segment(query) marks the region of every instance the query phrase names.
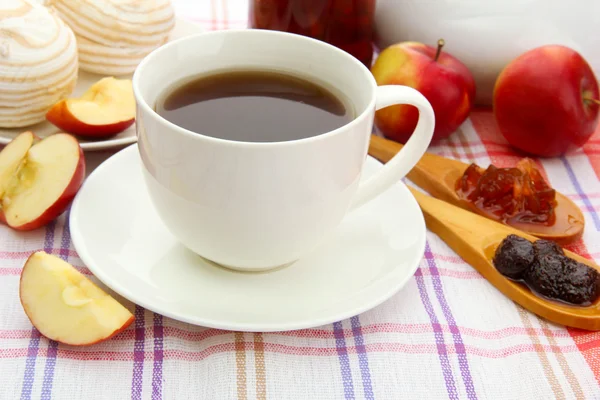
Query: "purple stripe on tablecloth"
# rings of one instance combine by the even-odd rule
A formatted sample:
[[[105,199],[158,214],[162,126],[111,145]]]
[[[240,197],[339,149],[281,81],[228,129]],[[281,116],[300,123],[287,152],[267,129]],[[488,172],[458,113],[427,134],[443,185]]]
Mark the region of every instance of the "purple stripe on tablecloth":
[[[35,367],[39,346],[41,335],[39,331],[33,326],[30,341],[28,347],[28,351],[24,373],[21,394],[21,400],[28,400],[30,399],[35,376]],[[46,226],[46,230],[44,244],[44,251],[50,252],[54,245],[54,234],[56,223],[53,221]]]
[[[425,256],[430,272],[435,294],[440,304],[442,311],[447,322],[452,335],[459,363],[459,366],[468,397],[471,400],[477,399],[465,349],[461,334],[448,304],[444,293],[439,271],[436,264],[435,258],[432,253],[429,243],[426,241]]]
[[[567,159],[564,156],[560,158],[562,162],[565,167],[570,180],[577,193],[586,207],[589,211],[597,231],[600,231],[600,217],[583,189],[580,184],[573,169]]]
[[[42,386],[41,400],[51,400],[52,396],[53,381],[59,343],[53,340],[50,340],[48,346]],[[67,211],[65,221],[62,232],[61,243],[59,254],[60,258],[67,262],[68,262],[69,252],[71,241],[69,226],[70,218],[70,207]]]
[[[55,367],[57,358],[58,342],[51,340],[53,341],[49,341],[47,352],[46,361],[42,386],[41,400],[51,400],[52,396],[52,390],[54,374]]]
[[[342,322],[335,322],[333,325],[333,331],[336,342],[336,348],[338,355],[340,365],[345,397],[346,400],[354,399],[355,398],[352,375],[347,351],[346,344]]]
[[[433,329],[440,362],[448,395],[451,400],[458,400],[458,394],[449,361],[449,359],[444,340],[444,334],[435,313],[427,291],[421,269],[420,267],[415,273],[415,277],[421,300],[428,315]]]
[[[135,319],[135,330],[134,353],[134,358],[132,380],[131,396],[132,400],[142,400],[143,379],[144,357],[145,326],[144,313],[145,309],[137,305],[136,304],[134,313]]]
[[[37,329],[33,327],[31,334],[28,350],[23,382],[21,394],[21,400],[27,400],[31,399],[31,393],[33,385],[35,373],[35,364],[39,347],[39,344],[41,335]]]
[[[367,353],[365,347],[359,316],[353,316],[350,320],[355,343],[357,355],[358,355],[360,369],[365,399],[372,400],[374,399],[371,378]]]
[[[163,360],[164,356],[163,351],[163,340],[164,336],[163,321],[162,315],[154,313],[153,320],[154,325],[153,329],[154,337],[154,361],[153,366],[152,389],[152,400],[158,400],[162,399],[162,392]]]

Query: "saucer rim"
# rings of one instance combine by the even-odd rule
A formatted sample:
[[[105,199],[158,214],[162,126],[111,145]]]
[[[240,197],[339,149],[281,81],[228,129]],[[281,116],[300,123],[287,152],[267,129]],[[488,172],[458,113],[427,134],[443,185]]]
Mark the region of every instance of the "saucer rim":
[[[69,227],[72,243],[80,259],[95,277],[107,287],[133,304],[138,305],[148,310],[172,319],[198,326],[229,331],[252,332],[278,332],[298,330],[322,326],[347,319],[372,309],[380,305],[400,291],[410,280],[415,274],[424,256],[426,245],[426,227],[423,214],[416,200],[402,181],[398,181],[394,186],[398,185],[406,197],[418,211],[418,219],[420,227],[413,227],[412,230],[420,232],[418,241],[414,243],[416,259],[405,261],[405,264],[410,266],[399,280],[386,291],[370,297],[372,300],[363,303],[344,312],[338,312],[316,318],[303,318],[293,322],[283,323],[268,323],[236,322],[203,318],[183,313],[171,312],[167,306],[154,305],[147,301],[142,301],[131,291],[116,281],[98,265],[88,251],[81,233],[77,228],[77,216],[81,213],[82,195],[87,184],[98,176],[103,174],[105,169],[111,164],[117,162],[122,158],[131,157],[138,147],[138,143],[133,143],[114,154],[97,167],[87,178],[73,201],[69,214]],[[377,280],[375,284],[385,282],[399,272],[399,268],[395,267]],[[372,284],[360,288],[349,298],[355,298],[367,289],[371,288]],[[367,159],[383,165],[380,161],[368,155]]]

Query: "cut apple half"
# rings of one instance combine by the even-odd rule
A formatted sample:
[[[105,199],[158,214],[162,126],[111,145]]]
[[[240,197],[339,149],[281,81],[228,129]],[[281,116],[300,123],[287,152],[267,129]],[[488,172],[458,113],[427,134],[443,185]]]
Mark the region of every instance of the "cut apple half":
[[[128,327],[134,319],[131,312],[67,262],[55,256],[40,251],[32,254],[25,263],[21,275],[19,292],[22,306],[31,323],[47,338],[69,345],[86,345],[98,343],[111,337]]]
[[[85,176],[85,160],[81,147],[75,138],[69,134],[59,133],[36,142],[35,137],[31,132],[24,132],[11,141],[0,153],[0,220],[16,230],[32,230],[45,225],[61,214],[67,207],[78,191]]]
[[[102,138],[116,135],[131,126],[135,120],[136,108],[131,79],[116,79],[112,77],[106,77],[93,84],[81,97],[65,99],[55,104],[46,114],[46,119],[63,131],[84,137],[93,138]]]

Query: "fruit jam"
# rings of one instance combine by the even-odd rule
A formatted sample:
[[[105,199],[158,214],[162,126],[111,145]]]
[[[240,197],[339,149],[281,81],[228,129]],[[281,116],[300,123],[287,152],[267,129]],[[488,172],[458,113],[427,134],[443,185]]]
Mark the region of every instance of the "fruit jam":
[[[498,168],[492,165],[485,170],[475,164],[471,164],[460,179],[456,183],[456,192],[461,199],[469,201],[473,205],[498,220],[505,222],[518,222],[551,225],[555,222],[556,193],[546,182],[531,160],[526,158],[519,162],[515,168]]]
[[[249,10],[249,24],[251,28],[275,30],[299,34],[321,40],[331,44],[351,54],[368,67],[371,66],[373,53],[372,42],[375,5],[375,0],[251,0]]]
[[[596,269],[568,257],[560,246],[547,240],[539,239],[532,243],[527,239],[511,234],[502,241],[495,252],[493,263],[497,270],[508,278],[521,282],[528,286],[533,293],[544,298],[555,300],[568,304],[586,306],[593,304],[598,298],[600,294],[600,275]]]

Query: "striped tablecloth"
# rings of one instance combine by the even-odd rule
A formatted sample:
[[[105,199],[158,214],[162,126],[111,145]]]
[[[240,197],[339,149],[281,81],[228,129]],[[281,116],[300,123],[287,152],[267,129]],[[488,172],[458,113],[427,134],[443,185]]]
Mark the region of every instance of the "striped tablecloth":
[[[135,307],[136,323],[111,341],[78,349],[44,339],[27,319],[17,298],[20,267],[32,251],[42,248],[87,271],[71,245],[67,214],[44,229],[28,233],[17,233],[0,226],[0,399],[382,399],[600,399],[600,334],[565,328],[541,320],[504,297],[433,234],[428,232],[426,253],[415,276],[403,290],[381,306],[353,318],[317,328],[285,333],[236,333],[187,325]],[[577,252],[600,261],[600,132],[582,149],[562,158],[540,161],[545,174],[554,187],[575,201],[584,211],[587,227],[583,240],[571,247]],[[490,162],[502,166],[514,165],[517,158],[497,132],[490,111],[479,110],[449,139],[430,149],[437,154],[487,166]],[[246,26],[246,0],[175,0],[177,12],[211,30]]]

